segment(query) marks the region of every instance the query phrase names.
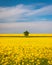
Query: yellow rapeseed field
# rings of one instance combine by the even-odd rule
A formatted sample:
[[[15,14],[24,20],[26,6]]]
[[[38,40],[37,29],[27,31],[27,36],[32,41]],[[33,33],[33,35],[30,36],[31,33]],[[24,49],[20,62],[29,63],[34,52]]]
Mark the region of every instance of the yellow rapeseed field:
[[[35,36],[33,37],[22,37],[25,35],[21,34],[0,34],[0,65],[52,65],[52,36],[51,38],[52,34],[31,34],[28,36]],[[49,36],[47,37],[34,37],[36,36]],[[23,36],[21,37],[16,37],[18,36]],[[8,36],[10,37],[7,37]]]

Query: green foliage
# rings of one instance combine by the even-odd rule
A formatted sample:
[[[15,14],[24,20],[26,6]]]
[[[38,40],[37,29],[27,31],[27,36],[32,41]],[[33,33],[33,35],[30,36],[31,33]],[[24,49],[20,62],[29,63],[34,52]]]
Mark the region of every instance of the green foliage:
[[[49,60],[45,58],[41,58],[40,63],[40,65],[49,65],[48,61]]]
[[[24,34],[26,37],[29,36],[29,32],[27,31],[25,31]]]

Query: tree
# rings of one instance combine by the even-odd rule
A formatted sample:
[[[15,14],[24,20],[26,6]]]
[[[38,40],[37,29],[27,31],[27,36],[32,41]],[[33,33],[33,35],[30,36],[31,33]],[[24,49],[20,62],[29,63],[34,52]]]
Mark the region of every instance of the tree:
[[[29,32],[27,31],[25,31],[24,34],[26,37],[29,36]]]

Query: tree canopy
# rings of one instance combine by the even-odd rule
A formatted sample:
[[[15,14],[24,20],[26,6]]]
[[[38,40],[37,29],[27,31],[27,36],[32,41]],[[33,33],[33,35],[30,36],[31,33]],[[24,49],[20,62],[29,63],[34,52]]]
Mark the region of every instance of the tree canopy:
[[[24,34],[26,37],[29,36],[29,32],[27,31],[25,31]]]

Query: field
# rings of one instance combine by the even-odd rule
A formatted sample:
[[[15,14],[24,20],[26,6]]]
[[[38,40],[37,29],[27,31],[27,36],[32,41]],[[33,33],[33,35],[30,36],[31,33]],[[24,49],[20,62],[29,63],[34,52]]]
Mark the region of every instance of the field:
[[[51,38],[52,34],[47,35],[49,34],[45,35],[47,34],[42,35],[44,34],[33,34],[29,35],[32,36],[34,35],[34,37],[15,37],[18,35],[16,34],[11,34],[13,35],[9,34],[11,35],[7,34],[0,34],[0,65],[52,65],[52,36]],[[41,37],[43,36],[49,36],[47,37]],[[36,36],[42,36],[40,37],[35,37]],[[24,36],[22,35],[18,34],[21,36]]]

